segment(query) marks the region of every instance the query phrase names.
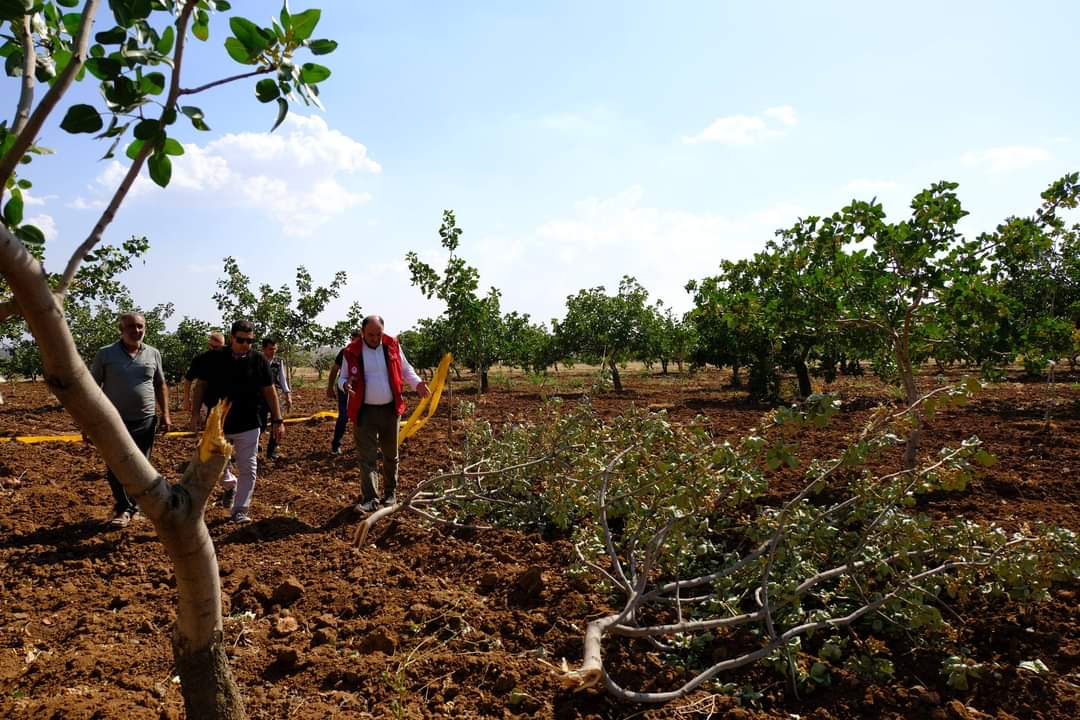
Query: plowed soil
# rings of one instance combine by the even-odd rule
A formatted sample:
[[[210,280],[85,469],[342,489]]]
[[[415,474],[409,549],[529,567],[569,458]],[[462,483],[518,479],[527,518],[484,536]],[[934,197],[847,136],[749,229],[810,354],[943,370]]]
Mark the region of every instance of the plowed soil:
[[[754,667],[725,678],[760,695],[737,697],[704,693],[659,708],[621,704],[596,691],[563,691],[553,670],[561,661],[580,662],[584,624],[608,610],[607,598],[562,575],[572,552],[566,541],[497,530],[467,534],[433,529],[412,515],[381,524],[364,548],[351,545],[359,483],[356,455],[330,455],[331,420],[289,425],[281,459],[260,462],[251,526],[237,528],[216,505],[206,512],[221,564],[226,639],[251,718],[468,717],[649,718],[1080,718],[1080,584],[1057,587],[1051,601],[1028,609],[1006,603],[971,603],[951,608],[965,619],[957,644],[989,669],[964,692],[948,689],[940,672],[941,655],[892,648],[896,677],[879,683],[846,676],[800,700],[773,671]],[[179,686],[174,682],[169,635],[174,615],[174,582],[170,564],[146,519],[119,531],[103,527],[111,502],[102,462],[92,447],[79,443],[24,444],[0,442],[0,718],[177,718],[183,715]],[[976,434],[999,459],[962,493],[932,498],[930,511],[1017,527],[1039,519],[1080,531],[1080,388],[1075,377],[1056,382],[1006,382],[989,387],[970,405],[938,415],[926,436],[932,448]],[[596,405],[608,415],[632,405],[665,409],[677,420],[705,414],[716,436],[734,436],[754,425],[768,407],[749,404],[716,373],[666,377],[628,372],[625,392],[600,395]],[[41,384],[4,385],[5,404],[0,407],[0,436],[72,433],[75,425]],[[842,397],[844,411],[829,427],[802,437],[800,455],[830,455],[877,404],[895,397],[888,388],[869,378],[844,378],[828,387]],[[405,488],[451,464],[461,429],[448,436],[445,400],[439,417],[402,447],[401,484]],[[519,379],[495,383],[492,392],[478,398],[461,382],[451,402],[473,401],[481,418],[524,416],[541,401],[537,388]],[[620,649],[612,666],[620,679],[641,688],[664,689],[678,676],[650,652],[634,656]],[[159,439],[152,459],[168,478],[177,479],[194,446],[192,439]],[[332,407],[314,381],[298,390],[294,416]],[[562,377],[564,398],[581,396],[583,382]],[[1040,674],[1018,668],[1019,662],[1039,659],[1049,668]],[[782,496],[797,477],[779,476],[771,492]]]

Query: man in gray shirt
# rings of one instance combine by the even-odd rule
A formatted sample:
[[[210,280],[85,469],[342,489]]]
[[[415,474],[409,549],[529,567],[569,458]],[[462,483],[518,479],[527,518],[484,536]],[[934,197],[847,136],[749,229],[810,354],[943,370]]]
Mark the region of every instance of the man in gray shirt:
[[[91,374],[106,396],[115,406],[137,447],[149,459],[158,425],[155,404],[155,400],[162,408],[162,429],[167,432],[172,428],[168,400],[168,389],[164,379],[162,361],[158,350],[142,342],[145,332],[145,319],[140,313],[128,312],[119,318],[120,341],[99,349],[91,367]],[[107,477],[115,502],[110,525],[120,528],[127,526],[138,510],[110,468]]]

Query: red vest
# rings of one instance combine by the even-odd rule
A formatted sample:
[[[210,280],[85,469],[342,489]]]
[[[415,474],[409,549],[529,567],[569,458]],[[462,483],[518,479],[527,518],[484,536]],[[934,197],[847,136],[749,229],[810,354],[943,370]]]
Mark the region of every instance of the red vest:
[[[350,377],[346,380],[354,390],[348,401],[347,415],[353,422],[358,422],[359,411],[363,403],[365,386],[362,353],[365,341],[360,337],[351,341],[343,352],[349,369]],[[397,416],[402,417],[405,412],[405,404],[403,396],[403,385],[400,347],[395,337],[386,334],[382,335],[382,346],[386,359],[389,381]]]

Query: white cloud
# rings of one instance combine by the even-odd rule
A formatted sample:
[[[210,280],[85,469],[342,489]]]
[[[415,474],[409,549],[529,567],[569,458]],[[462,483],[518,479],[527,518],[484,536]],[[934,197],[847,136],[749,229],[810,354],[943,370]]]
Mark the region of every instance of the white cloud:
[[[174,193],[209,195],[213,204],[259,210],[274,218],[288,235],[309,235],[332,217],[371,200],[370,194],[349,189],[344,183],[347,177],[360,173],[379,174],[383,168],[369,156],[365,145],[328,126],[322,117],[291,115],[275,134],[243,133],[227,134],[202,146],[192,143],[185,145],[185,155],[173,157],[173,172],[169,190]],[[114,159],[96,180],[97,193],[112,192],[128,169]],[[129,197],[138,197],[157,189],[144,173],[132,187]],[[91,207],[99,200],[78,197],[72,207]]]
[[[740,114],[718,118],[700,133],[694,136],[683,137],[683,142],[687,144],[696,144],[708,142],[714,142],[726,145],[750,145],[783,136],[788,128],[798,124],[797,112],[791,106],[786,105],[767,109],[760,114],[751,116]]]
[[[89,200],[79,195],[74,200],[67,204],[67,207],[74,209],[85,210],[103,210],[107,204],[104,200],[98,199],[91,199]]]
[[[47,195],[42,197],[38,197],[28,190],[22,190],[22,197],[25,206],[43,206],[49,201],[57,199],[58,195]]]
[[[47,214],[44,214],[25,218],[25,223],[36,226],[44,234],[46,241],[51,241],[55,240],[58,234],[56,222],[53,217]]]
[[[968,152],[961,157],[961,161],[965,164],[981,168],[992,174],[1003,174],[1019,170],[1048,161],[1051,157],[1050,153],[1041,147],[1016,145],[991,148],[985,150]]]

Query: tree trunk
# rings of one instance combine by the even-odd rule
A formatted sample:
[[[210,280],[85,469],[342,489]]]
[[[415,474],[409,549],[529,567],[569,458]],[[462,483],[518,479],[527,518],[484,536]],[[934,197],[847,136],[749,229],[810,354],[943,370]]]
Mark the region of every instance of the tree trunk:
[[[732,364],[732,376],[730,386],[733,388],[741,388],[742,384],[740,373],[740,366],[737,364]]]
[[[489,384],[488,369],[482,369],[479,374],[480,376],[480,382],[479,391],[481,394],[489,392]]]
[[[609,360],[609,367],[611,371],[614,390],[621,392],[623,389],[620,376],[618,369],[617,364],[614,360]]]
[[[139,451],[116,411],[93,380],[86,365],[79,357],[62,309],[62,301],[50,290],[42,267],[7,229],[0,225],[0,269],[39,348],[45,382],[96,447],[132,499],[152,522],[174,566],[178,599],[174,646],[189,719],[238,720],[244,717],[243,704],[223,652],[214,652],[215,643],[220,651],[222,627],[220,584],[216,554],[202,516],[207,498],[224,470],[232,451],[221,434],[222,412],[208,429],[180,484],[171,486]],[[212,706],[198,699],[209,693],[215,698]]]
[[[898,370],[900,376],[906,404],[910,407],[918,400],[918,390],[912,364],[906,348],[898,346],[895,352]],[[921,420],[916,412],[911,415],[912,426],[907,436],[904,454],[904,468],[911,471],[916,467],[918,450],[921,438]]]
[[[800,397],[805,398],[812,394],[812,386],[808,369],[804,358],[800,358],[795,361],[795,369],[798,381]]]
[[[667,376],[669,373],[668,369],[669,365],[669,361],[665,359],[661,359],[662,375]]]

